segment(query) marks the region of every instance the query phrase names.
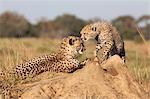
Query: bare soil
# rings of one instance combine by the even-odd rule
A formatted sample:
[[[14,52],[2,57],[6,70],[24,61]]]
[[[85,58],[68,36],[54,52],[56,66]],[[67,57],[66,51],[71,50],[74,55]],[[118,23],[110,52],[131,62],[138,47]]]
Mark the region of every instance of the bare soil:
[[[42,80],[26,84],[21,85],[20,87],[24,88],[24,91],[20,98],[21,99],[148,99],[150,96],[150,92],[146,92],[142,86],[136,81],[134,75],[130,72],[128,68],[122,61],[119,56],[115,55],[109,59],[104,63],[100,66],[97,62],[91,61],[89,61],[83,68],[78,70],[73,73],[65,74],[64,73],[56,74],[53,78],[47,79],[49,78],[43,79],[41,78]],[[44,75],[43,78],[45,78]]]

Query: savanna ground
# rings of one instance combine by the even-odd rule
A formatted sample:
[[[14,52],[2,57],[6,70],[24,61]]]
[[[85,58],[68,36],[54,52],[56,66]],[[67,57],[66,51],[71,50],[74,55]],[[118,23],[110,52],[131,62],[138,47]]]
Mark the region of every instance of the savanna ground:
[[[45,54],[57,51],[59,48],[59,47],[61,40],[45,38],[23,38],[19,39],[11,38],[1,38],[0,41],[0,70],[7,71],[7,70],[11,70],[11,68],[17,64],[19,64],[34,57],[36,57]],[[143,44],[145,43],[139,43],[132,41],[125,41],[125,45],[127,60],[126,62],[129,69],[135,74],[136,78],[139,82],[144,84],[144,86],[148,84],[150,81],[150,42],[147,42],[147,45]],[[82,60],[86,58],[86,57],[90,57],[93,55],[93,51],[95,48],[95,43],[94,41],[90,41],[85,44],[87,49],[83,55],[78,57],[80,58],[78,59]]]

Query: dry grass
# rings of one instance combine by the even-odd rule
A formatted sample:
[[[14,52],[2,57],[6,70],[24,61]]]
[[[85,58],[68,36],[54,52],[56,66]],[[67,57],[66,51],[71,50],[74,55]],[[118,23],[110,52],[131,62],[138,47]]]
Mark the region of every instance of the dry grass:
[[[14,39],[10,39],[4,38],[2,39],[0,39],[0,68],[3,70],[11,70],[12,67],[34,57],[39,56],[44,54],[53,52],[58,50],[60,42],[60,40],[52,40],[47,38],[41,39],[43,38],[38,39],[32,38]],[[148,54],[149,52],[147,48],[149,48],[150,47],[150,43],[149,41],[146,47],[143,43],[136,43],[132,41],[126,41],[125,44],[126,53],[127,57],[127,64],[130,69],[134,72],[138,80],[150,80],[150,57]],[[91,57],[93,55],[93,51],[95,48],[95,44],[90,42],[85,45],[91,47],[87,49],[87,53],[86,51],[85,54],[79,57],[81,61],[87,57]]]
[[[23,63],[22,62],[34,57],[39,56],[42,54],[50,53],[51,52],[58,49],[56,45],[58,45],[59,41],[58,40],[42,39],[36,39],[32,38],[26,39],[28,38],[18,39],[9,39],[5,38],[7,39],[0,39],[0,66],[5,69],[8,69],[13,66],[17,64]]]
[[[127,63],[130,69],[133,70],[133,71],[136,75],[139,80],[150,80],[150,61],[149,61],[150,59],[149,52],[148,48],[150,47],[150,43],[148,42],[147,41],[147,46],[144,45],[146,44],[141,43],[141,44],[129,41],[127,41],[125,45],[126,47],[127,55],[127,59],[128,57]]]

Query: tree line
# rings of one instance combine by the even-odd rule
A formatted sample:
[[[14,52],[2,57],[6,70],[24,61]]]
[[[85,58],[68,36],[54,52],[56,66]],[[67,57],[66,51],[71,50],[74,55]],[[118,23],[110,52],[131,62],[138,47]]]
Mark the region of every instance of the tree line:
[[[90,20],[84,20],[79,18],[74,15],[68,14],[64,14],[60,16],[58,16],[53,20],[49,20],[45,18],[41,18],[36,24],[33,24],[22,15],[16,12],[13,12],[7,11],[5,12],[0,14],[0,37],[18,37],[16,38],[23,37],[41,37],[60,38],[70,35],[74,35],[78,36],[81,29],[87,24],[91,23],[92,22],[99,21],[102,20],[97,18]],[[146,39],[150,39],[150,16],[148,15],[144,15],[136,19],[131,16],[120,16],[112,20],[111,21],[114,26],[115,26],[125,39],[131,39],[131,40],[140,38],[137,30],[136,25],[139,27],[143,34]]]

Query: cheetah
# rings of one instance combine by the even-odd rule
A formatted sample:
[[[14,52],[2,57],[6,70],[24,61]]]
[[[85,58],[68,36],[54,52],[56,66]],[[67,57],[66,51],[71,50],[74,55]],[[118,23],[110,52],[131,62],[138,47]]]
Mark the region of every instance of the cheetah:
[[[94,53],[94,57],[100,61],[101,64],[102,62],[115,54],[118,54],[122,59],[124,63],[125,61],[125,55],[124,42],[120,34],[114,26],[110,23],[106,21],[99,21],[101,22],[97,22],[89,24],[83,27],[84,28],[80,31],[81,39],[84,41],[86,41],[90,39],[95,39],[97,41],[96,50]],[[101,50],[102,50],[102,56],[100,59],[98,56],[98,51]]]
[[[40,74],[41,73],[47,71],[59,72],[63,72],[70,73],[76,70],[77,69],[81,68],[85,65],[85,61],[81,63],[76,59],[76,55],[77,57],[80,53],[81,55],[85,49],[83,42],[79,37],[71,36],[68,37],[63,39],[62,43],[61,44],[60,48],[58,52],[46,55],[32,59],[22,64],[18,65],[17,66],[13,68],[12,72],[10,74],[14,77],[22,80],[27,78],[28,77],[33,77]],[[11,94],[9,93],[6,94],[6,92],[7,87],[4,87],[3,90],[3,94],[4,92],[5,96],[9,96],[7,94]],[[2,83],[0,85],[2,88]],[[0,81],[2,82],[4,81]]]

